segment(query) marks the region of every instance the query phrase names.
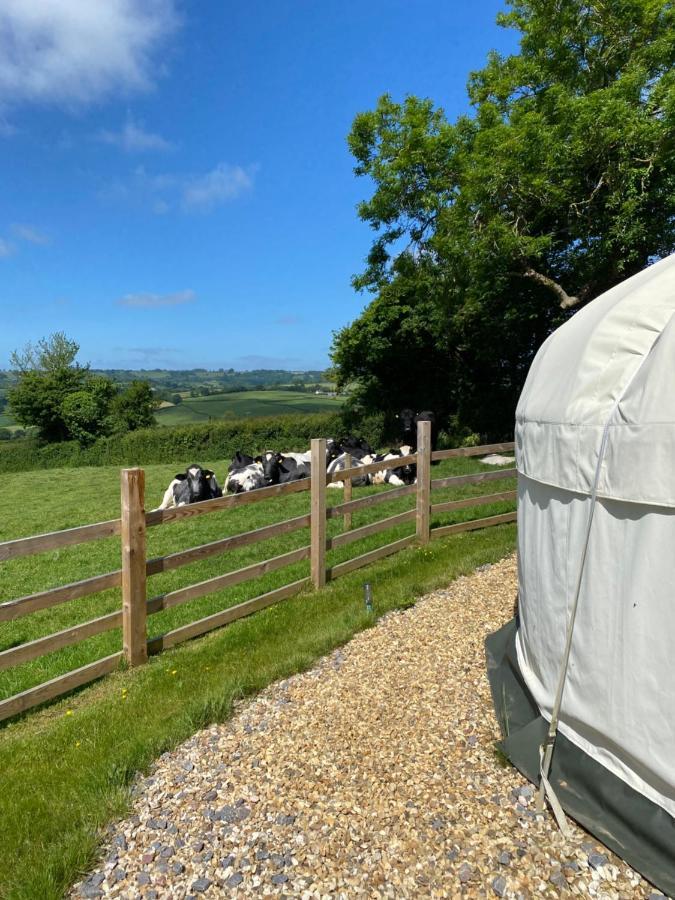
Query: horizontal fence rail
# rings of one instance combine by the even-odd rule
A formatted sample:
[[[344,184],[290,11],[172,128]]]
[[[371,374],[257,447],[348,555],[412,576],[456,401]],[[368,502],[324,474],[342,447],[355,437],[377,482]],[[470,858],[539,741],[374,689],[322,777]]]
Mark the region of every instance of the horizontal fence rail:
[[[146,525],[150,527],[182,519],[261,502],[278,497],[310,490],[310,479],[302,479],[298,481],[258,489],[254,491],[225,496],[184,506],[176,507],[163,510],[154,510],[146,514]]]
[[[414,454],[400,457],[396,456],[390,459],[384,459],[380,461],[361,465],[348,469],[337,470],[327,475],[327,482],[330,483],[361,475],[378,473],[380,471],[393,469],[403,466],[415,464],[418,462],[418,456]]]
[[[286,566],[308,559],[310,555],[310,548],[307,546],[255,564],[206,580],[202,582],[161,595],[153,600],[157,603],[158,607],[156,611],[168,609],[214,592],[270,573]]]
[[[449,501],[431,505],[431,514],[449,512],[464,508],[501,502],[510,501],[517,499],[517,491],[508,491],[475,497],[470,497],[459,500]]]
[[[513,451],[513,442],[439,451],[431,451],[430,422],[421,422],[418,428],[417,453],[356,467],[348,456],[346,469],[324,474],[326,440],[312,440],[311,478],[171,509],[144,511],[144,470],[122,470],[121,518],[0,543],[0,562],[120,535],[122,568],[0,604],[0,624],[111,588],[122,588],[122,608],[0,652],[0,671],[34,660],[97,635],[122,627],[124,649],[1,701],[0,721],[69,692],[117,669],[124,658],[131,666],[144,663],[149,656],[295,596],[309,586],[317,587],[407,548],[450,535],[516,521],[515,511],[432,528],[432,516],[468,508],[514,501],[518,493],[512,490],[432,503],[431,491],[513,478],[517,473],[514,467],[432,479],[432,461]],[[147,559],[146,530],[150,527],[309,491],[311,512],[169,554]],[[310,559],[310,575],[149,639],[146,618],[157,613],[259,577]],[[309,528],[310,544],[179,589],[148,597],[147,578],[294,532]],[[391,488],[353,500],[351,480],[363,475],[408,465],[416,465],[417,483]],[[414,523],[414,533],[339,563],[328,565],[326,554],[392,528]],[[352,514],[407,497],[415,497],[414,507],[356,528],[352,527]],[[328,506],[328,486],[337,482],[344,482],[343,502]],[[325,533],[328,520],[342,518],[343,532],[330,537]]]
[[[119,586],[121,582],[121,569],[106,574],[100,575],[24,597],[9,601],[0,604],[0,622],[13,620],[34,612],[72,600],[80,599],[86,596],[105,590]]]
[[[121,519],[116,519],[108,521],[35,536],[27,537],[0,543],[0,562],[25,556],[76,545],[89,541],[119,535],[121,526]]]
[[[148,560],[146,569],[148,576],[171,570],[176,568],[239,548],[263,541],[275,537],[290,533],[310,525],[312,517],[308,514],[240,534],[228,537],[184,551]]]
[[[433,489],[453,487],[468,484],[475,484],[508,478],[517,477],[517,469],[513,468],[511,469],[502,469],[491,472],[478,473],[470,475],[458,476],[452,476],[445,478],[435,479],[430,483]]]
[[[305,578],[259,596],[171,631],[161,636],[149,640],[149,652],[155,654],[188,639],[204,634],[214,629],[230,623],[297,594],[310,583],[310,578]]]
[[[328,518],[337,517],[342,515],[346,512],[354,512],[385,503],[398,498],[415,494],[417,489],[415,484],[386,490],[381,493],[371,495],[332,506],[327,509],[327,514]]]
[[[118,668],[123,656],[121,651],[91,663],[1,701],[0,702],[0,721],[25,711],[35,706],[58,697],[114,671]]]
[[[0,670],[26,662],[83,640],[87,638],[122,626],[122,610],[114,612],[68,628],[56,633],[34,640],[0,652]]]
[[[515,448],[515,442],[497,443],[496,444],[456,448],[432,452],[431,457],[433,461],[439,461],[451,458],[462,457],[469,457],[500,453],[505,452],[513,452]]]
[[[436,528],[431,531],[432,538],[441,538],[454,534],[477,529],[516,521],[517,516],[516,512],[511,512],[461,523],[453,524]]]

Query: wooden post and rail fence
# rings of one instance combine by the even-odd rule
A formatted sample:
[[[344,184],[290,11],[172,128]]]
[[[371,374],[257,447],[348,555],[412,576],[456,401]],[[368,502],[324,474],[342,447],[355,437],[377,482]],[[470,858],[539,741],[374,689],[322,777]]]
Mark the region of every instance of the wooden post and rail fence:
[[[311,584],[317,590],[332,580],[410,546],[452,534],[515,521],[515,511],[431,529],[432,514],[515,499],[515,490],[431,504],[432,490],[515,477],[515,468],[431,480],[432,461],[514,450],[513,442],[431,452],[430,422],[420,422],[418,430],[418,448],[415,454],[326,474],[326,439],[314,439],[311,443],[311,478],[165,510],[145,511],[145,472],[138,467],[121,471],[121,515],[118,519],[0,543],[0,562],[119,535],[121,546],[121,569],[0,603],[0,624],[111,588],[121,587],[122,609],[0,652],[0,671],[19,665],[101,633],[122,627],[122,650],[0,701],[0,721],[64,694],[117,669],[123,659],[130,666],[142,665],[151,655],[291,597]],[[168,555],[147,559],[147,529],[170,522],[310,490],[310,513]],[[255,578],[309,558],[311,575],[147,640],[147,617],[160,611]],[[192,585],[148,598],[148,577],[304,528],[310,528],[309,545]],[[417,482],[353,499],[351,478],[409,464],[417,465]],[[327,552],[401,524],[415,521],[416,533],[328,567]],[[352,528],[352,513],[413,494],[417,498],[413,509],[357,528]],[[327,506],[327,485],[336,481],[344,481],[343,503]],[[327,539],[327,520],[342,517],[344,530],[339,534]]]

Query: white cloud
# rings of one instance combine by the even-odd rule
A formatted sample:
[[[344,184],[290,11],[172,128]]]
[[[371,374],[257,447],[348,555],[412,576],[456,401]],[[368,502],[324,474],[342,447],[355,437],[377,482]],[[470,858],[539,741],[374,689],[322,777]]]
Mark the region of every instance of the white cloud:
[[[159,134],[146,131],[142,125],[134,123],[129,117],[122,129],[117,132],[102,130],[96,135],[96,139],[101,142],[119,147],[128,153],[134,153],[152,151],[165,151],[171,149],[173,145]]]
[[[204,175],[190,179],[184,187],[182,201],[184,209],[191,211],[209,211],[217,205],[235,198],[253,186],[253,175],[240,166],[234,166],[221,162],[217,167]]]
[[[11,227],[12,233],[17,237],[27,242],[39,245],[46,245],[50,243],[49,237],[32,226],[23,224],[13,224]]]
[[[179,26],[174,0],[36,0],[3,0],[0,4],[0,104],[9,106],[24,102],[56,103],[71,106],[92,103],[115,91],[149,90],[162,70],[156,56],[161,43]]]
[[[167,294],[145,293],[138,293],[128,294],[117,301],[118,305],[134,308],[155,308],[176,306],[188,303],[194,302],[196,298],[195,292],[189,288],[185,290]]]
[[[221,163],[212,170],[202,175],[197,174],[151,173],[139,165],[126,179],[119,179],[109,184],[98,193],[101,200],[149,209],[157,215],[164,215],[177,207],[188,213],[208,213],[218,205],[234,200],[243,193],[253,187],[256,166],[244,168],[240,166]]]
[[[16,251],[16,247],[12,243],[0,238],[0,258],[6,258],[12,256]]]

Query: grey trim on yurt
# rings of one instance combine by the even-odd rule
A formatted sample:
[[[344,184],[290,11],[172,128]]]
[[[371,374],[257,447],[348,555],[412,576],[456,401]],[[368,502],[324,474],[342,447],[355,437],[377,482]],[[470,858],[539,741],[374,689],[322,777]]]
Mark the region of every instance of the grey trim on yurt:
[[[582,751],[558,732],[549,779],[565,811],[591,833],[666,894],[675,896],[675,820],[662,808],[651,802]],[[486,639],[487,670],[495,709],[503,737],[500,747],[516,768],[532,782],[539,784],[539,749],[546,737],[548,723],[541,715],[522,677],[518,663],[515,645],[518,620],[514,619]]]

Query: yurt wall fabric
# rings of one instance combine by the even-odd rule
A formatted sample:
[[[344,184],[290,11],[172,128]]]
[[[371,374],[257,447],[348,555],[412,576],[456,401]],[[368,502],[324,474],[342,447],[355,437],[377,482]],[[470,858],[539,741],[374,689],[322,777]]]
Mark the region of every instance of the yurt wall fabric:
[[[545,342],[533,362],[516,411],[516,456],[518,475],[519,618],[488,639],[488,668],[496,709],[505,734],[504,750],[527,777],[539,780],[539,747],[545,739],[564,660],[565,643],[579,583],[579,599],[563,693],[551,781],[565,808],[659,886],[675,894],[675,594],[675,255],[645,269],[579,310]]]
[[[675,510],[655,510],[628,502],[599,500],[594,515],[561,710],[560,729],[570,741],[675,817],[675,720],[664,720],[664,710],[675,710],[675,678],[671,677],[675,628]],[[521,477],[519,481],[519,590],[520,624],[516,639],[518,661],[524,679],[545,719],[550,719],[591,499]]]
[[[531,368],[517,408],[515,433],[518,470],[534,480],[582,493],[591,493],[603,431],[609,425],[607,450],[599,484],[599,496],[664,505],[675,505],[675,466],[659,469],[659,485],[654,484],[655,468],[643,456],[637,469],[634,461],[642,445],[658,443],[665,462],[669,446],[675,453],[675,396],[671,387],[675,382],[675,257],[667,258],[626,281],[582,309],[551,336],[541,348]]]

